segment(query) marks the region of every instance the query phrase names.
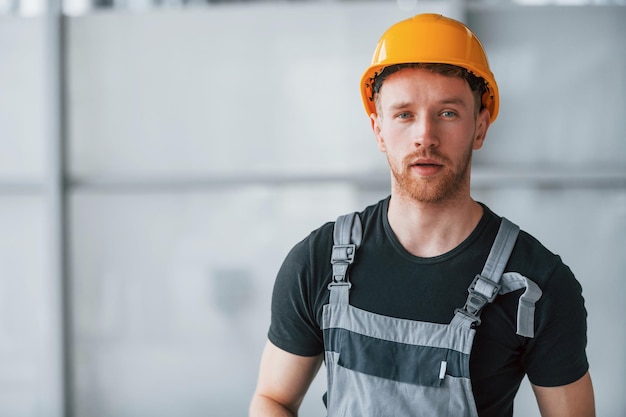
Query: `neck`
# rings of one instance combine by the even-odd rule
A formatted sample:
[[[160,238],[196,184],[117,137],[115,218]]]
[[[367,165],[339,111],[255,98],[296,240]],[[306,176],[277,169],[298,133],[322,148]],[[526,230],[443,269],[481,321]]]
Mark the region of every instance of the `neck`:
[[[482,207],[467,194],[465,197],[435,204],[418,202],[393,193],[389,203],[388,215],[389,223],[399,241],[407,251],[414,255],[422,257],[434,257],[445,253],[453,249],[466,239],[473,231],[482,217],[483,211]]]

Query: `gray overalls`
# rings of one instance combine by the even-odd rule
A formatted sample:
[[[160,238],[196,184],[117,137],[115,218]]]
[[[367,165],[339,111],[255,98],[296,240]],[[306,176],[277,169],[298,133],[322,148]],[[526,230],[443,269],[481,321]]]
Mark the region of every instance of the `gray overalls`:
[[[329,304],[323,306],[323,327],[328,386],[327,403],[328,417],[414,417],[418,416],[439,417],[478,417],[471,387],[469,361],[473,341],[482,308],[500,294],[527,287],[518,304],[518,334],[533,338],[534,320],[534,304],[542,294],[536,284],[517,273],[502,274],[517,238],[519,228],[507,220],[503,220],[483,270],[474,280],[469,289],[468,300],[463,308],[457,309],[450,325],[394,318],[365,311],[349,305],[349,291],[351,286],[347,274],[348,267],[353,261],[362,236],[360,220],[356,212],[337,218],[334,233],[334,244],[331,262],[333,266],[333,280],[329,286],[330,294]]]

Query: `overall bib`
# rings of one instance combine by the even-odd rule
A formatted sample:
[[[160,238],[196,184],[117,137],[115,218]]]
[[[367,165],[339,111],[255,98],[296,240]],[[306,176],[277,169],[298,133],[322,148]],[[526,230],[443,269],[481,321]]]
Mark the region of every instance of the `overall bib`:
[[[503,220],[482,273],[477,275],[469,289],[468,300],[463,308],[457,309],[450,325],[394,318],[361,310],[349,304],[350,283],[346,274],[361,242],[361,226],[357,213],[351,213],[338,219],[335,227],[332,259],[333,279],[329,286],[330,294],[329,304],[323,307],[323,325],[325,352],[325,362],[328,377],[327,408],[328,417],[478,417],[472,391],[469,368],[469,359],[481,309],[498,294],[525,287],[527,291],[520,299],[518,310],[518,333],[532,337],[535,302],[542,293],[535,284],[518,274],[507,274],[505,289],[500,282],[504,269],[517,238],[519,228],[507,220]]]

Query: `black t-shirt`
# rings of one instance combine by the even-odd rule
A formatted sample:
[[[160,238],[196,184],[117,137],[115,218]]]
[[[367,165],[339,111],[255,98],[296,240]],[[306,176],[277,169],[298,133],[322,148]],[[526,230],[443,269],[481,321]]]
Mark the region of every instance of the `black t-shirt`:
[[[529,234],[521,231],[505,272],[517,272],[535,282],[544,293],[536,305],[534,339],[516,335],[517,304],[522,290],[499,296],[483,310],[470,357],[470,373],[475,401],[481,417],[495,417],[512,416],[513,400],[524,375],[534,384],[542,386],[561,386],[575,381],[587,373],[586,342],[586,313],[580,285],[558,256],[550,252]],[[360,212],[363,228],[363,242],[349,271],[351,283],[350,304],[364,310],[392,317],[445,324],[451,321],[455,309],[463,306],[468,294],[467,289],[474,277],[481,272],[498,230],[501,219],[483,205],[484,213],[475,230],[459,246],[444,254],[430,258],[415,257],[403,248],[390,228],[387,217],[388,198]],[[312,356],[323,353],[322,308],[328,302],[331,277],[330,259],[333,227],[332,221],[314,231],[290,251],[279,272],[274,287],[269,338],[274,345],[295,355]]]

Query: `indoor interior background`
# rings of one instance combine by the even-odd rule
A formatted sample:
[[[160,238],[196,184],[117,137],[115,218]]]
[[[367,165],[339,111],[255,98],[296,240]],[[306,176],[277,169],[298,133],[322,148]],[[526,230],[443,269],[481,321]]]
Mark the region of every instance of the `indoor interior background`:
[[[469,1],[225,2],[126,0],[92,2],[68,0],[61,6],[40,1],[0,0],[0,195],[0,417],[43,417],[244,416],[255,384],[258,363],[269,321],[269,302],[274,276],[288,249],[321,223],[379,200],[388,194],[386,162],[376,149],[359,96],[358,81],[383,30],[396,21],[420,12],[441,12],[469,23],[483,42],[500,87],[502,110],[474,164],[474,196],[522,226],[564,259],[583,285],[589,316],[589,354],[599,417],[626,417],[626,306],[623,300],[626,255],[626,9],[623,2],[573,1],[521,2]],[[317,378],[303,406],[302,417],[323,416],[323,378]],[[539,416],[527,382],[516,401],[516,417]]]

